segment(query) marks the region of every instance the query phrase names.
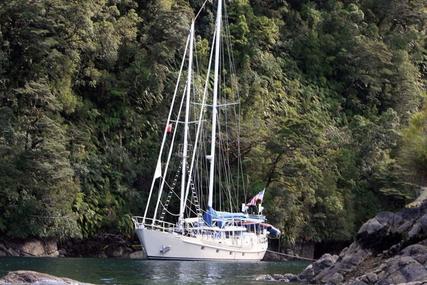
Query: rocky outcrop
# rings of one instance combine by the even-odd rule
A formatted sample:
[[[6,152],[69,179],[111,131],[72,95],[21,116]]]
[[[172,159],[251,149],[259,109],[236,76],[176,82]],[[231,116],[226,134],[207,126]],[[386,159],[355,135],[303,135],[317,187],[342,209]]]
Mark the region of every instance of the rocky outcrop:
[[[144,254],[140,246],[138,241],[132,241],[127,239],[120,235],[110,234],[101,234],[89,239],[74,239],[58,242],[52,239],[5,240],[0,240],[0,256],[23,256],[46,257],[102,257],[106,258],[110,257],[115,258],[144,258]]]
[[[0,285],[13,284],[39,284],[72,285],[91,285],[88,283],[82,283],[68,278],[58,277],[51,275],[37,272],[33,271],[14,271],[9,273],[5,276],[0,279]]]
[[[27,240],[18,240],[10,241],[8,240],[0,242],[0,256],[25,256],[48,257],[54,257],[59,256],[57,241],[53,239],[42,240],[36,239],[31,239]]]
[[[80,239],[68,240],[61,243],[60,247],[66,257],[87,257],[110,258],[141,258],[144,256],[140,247],[134,248],[133,244],[136,244],[120,235],[114,234],[99,234],[93,238],[84,240]]]
[[[418,207],[405,209],[397,213],[383,212],[366,222],[359,230],[353,243],[342,251],[338,257],[328,254],[323,255],[320,259],[308,266],[303,272],[298,275],[298,279],[304,283],[363,285],[373,284],[378,285],[401,284],[427,284],[427,202],[423,202]],[[278,280],[273,275],[268,277],[274,280]]]

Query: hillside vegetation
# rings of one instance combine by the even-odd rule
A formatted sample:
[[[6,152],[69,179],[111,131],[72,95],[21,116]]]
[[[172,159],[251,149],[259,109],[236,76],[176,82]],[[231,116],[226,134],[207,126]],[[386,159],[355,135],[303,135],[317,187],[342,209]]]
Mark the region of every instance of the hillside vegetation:
[[[226,2],[242,105],[242,149],[249,193],[254,194],[267,186],[264,206],[271,221],[284,231],[284,242],[350,239],[361,224],[380,210],[401,208],[415,196],[420,186],[427,184],[427,105],[423,105],[426,95],[427,73],[426,0],[234,0]],[[90,237],[101,232],[132,234],[131,214],[142,214],[155,165],[160,138],[179,67],[191,18],[203,4],[203,0],[7,0],[0,3],[0,235],[12,238],[49,237],[64,239],[72,237]],[[207,56],[215,9],[208,1],[197,31],[197,52],[202,60]]]

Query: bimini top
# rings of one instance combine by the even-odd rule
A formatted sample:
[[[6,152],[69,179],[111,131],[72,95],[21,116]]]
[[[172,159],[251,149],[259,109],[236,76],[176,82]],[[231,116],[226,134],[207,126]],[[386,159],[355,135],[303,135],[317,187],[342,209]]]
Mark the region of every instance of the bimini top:
[[[236,219],[246,221],[251,221],[264,220],[264,216],[249,216],[248,214],[242,213],[223,212],[214,210],[212,207],[208,207],[208,210],[204,213],[203,218],[204,220],[207,225],[211,226],[214,219],[217,220],[227,220]]]

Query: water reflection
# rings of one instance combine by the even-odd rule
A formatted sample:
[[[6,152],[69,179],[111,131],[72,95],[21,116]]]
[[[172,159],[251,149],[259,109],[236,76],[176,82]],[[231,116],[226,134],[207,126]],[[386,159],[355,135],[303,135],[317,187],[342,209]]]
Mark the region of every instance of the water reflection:
[[[290,272],[296,273],[302,270],[308,263],[302,262],[287,262],[283,263],[271,262],[242,263],[234,262],[190,261],[168,261],[132,260],[77,258],[0,258],[0,275],[5,275],[8,271],[19,270],[33,270],[70,278],[85,282],[100,284],[125,284],[129,285],[138,284],[262,284],[262,282],[253,282],[256,276],[262,274],[269,274]]]

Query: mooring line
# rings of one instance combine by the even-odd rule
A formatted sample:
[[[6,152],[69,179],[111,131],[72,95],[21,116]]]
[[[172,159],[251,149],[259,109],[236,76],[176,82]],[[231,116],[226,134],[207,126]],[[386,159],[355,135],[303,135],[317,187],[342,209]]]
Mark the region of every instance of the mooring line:
[[[291,257],[292,258],[304,260],[311,261],[316,261],[316,259],[314,259],[303,257],[287,254],[283,253],[270,250],[267,250],[267,252],[268,252],[280,255],[287,257]]]

